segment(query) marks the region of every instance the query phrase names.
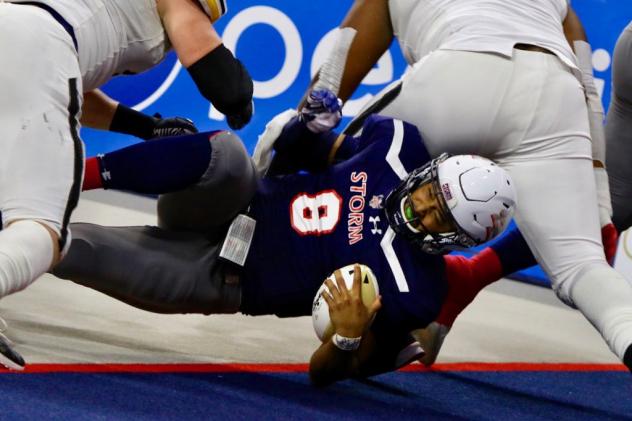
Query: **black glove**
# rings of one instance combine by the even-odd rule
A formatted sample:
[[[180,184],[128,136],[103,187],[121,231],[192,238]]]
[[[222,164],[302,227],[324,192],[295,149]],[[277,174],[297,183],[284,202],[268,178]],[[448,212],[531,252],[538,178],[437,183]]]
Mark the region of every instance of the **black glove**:
[[[241,110],[236,113],[231,114],[226,116],[229,127],[235,130],[241,129],[243,127],[249,122],[252,116],[253,112],[253,105],[252,100]]]
[[[192,120],[182,117],[174,117],[164,118],[157,112],[153,117],[156,121],[155,125],[152,131],[152,135],[147,140],[156,138],[174,136],[178,136],[198,133],[198,131]]]
[[[191,120],[181,117],[162,118],[160,114],[156,113],[153,117],[137,111],[122,104],[118,104],[109,129],[115,132],[130,134],[145,140],[153,139],[158,137],[175,136],[197,133],[198,131],[194,124]]]

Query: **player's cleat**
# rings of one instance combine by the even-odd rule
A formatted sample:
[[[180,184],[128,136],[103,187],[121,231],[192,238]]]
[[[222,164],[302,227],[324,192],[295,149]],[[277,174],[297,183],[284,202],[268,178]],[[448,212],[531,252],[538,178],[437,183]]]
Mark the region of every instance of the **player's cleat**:
[[[424,355],[418,361],[426,366],[431,366],[436,360],[445,338],[450,329],[449,327],[432,321],[426,328],[417,330],[413,332],[413,336],[420,344],[424,351]]]
[[[13,345],[11,341],[2,333],[6,328],[6,322],[0,317],[0,364],[10,369],[15,370],[24,370],[25,362],[23,358],[18,352],[13,349]]]
[[[623,362],[632,373],[632,345],[629,345],[624,355]]]
[[[0,364],[10,369],[15,370],[23,370],[25,366],[25,362],[22,356],[13,349],[12,344],[3,334],[0,334]]]

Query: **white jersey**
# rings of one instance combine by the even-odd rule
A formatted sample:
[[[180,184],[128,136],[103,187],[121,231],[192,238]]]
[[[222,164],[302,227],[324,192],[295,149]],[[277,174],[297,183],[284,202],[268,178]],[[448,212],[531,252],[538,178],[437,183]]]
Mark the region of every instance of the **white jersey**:
[[[393,28],[405,57],[409,64],[413,64],[429,53],[436,50],[454,50],[498,53],[511,58],[514,45],[518,43],[536,45],[552,51],[565,63],[571,67],[575,68],[575,57],[563,34],[562,23],[568,10],[568,0],[389,0],[390,14]]]
[[[79,64],[83,80],[83,90],[87,91],[97,88],[106,82],[115,74],[136,73],[149,69],[162,60],[170,46],[159,16],[155,0],[37,0],[55,9],[73,28],[78,46]],[[19,0],[7,0],[16,3],[22,2]]]

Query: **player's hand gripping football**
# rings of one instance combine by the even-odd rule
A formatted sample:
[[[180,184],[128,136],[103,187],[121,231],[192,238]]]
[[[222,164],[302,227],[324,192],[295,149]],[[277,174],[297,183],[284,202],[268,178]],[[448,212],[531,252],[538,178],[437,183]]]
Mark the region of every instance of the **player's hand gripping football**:
[[[323,133],[332,130],[339,125],[342,115],[342,101],[332,92],[328,90],[314,90],[309,93],[306,101],[306,105],[300,110],[300,118],[306,125],[309,130],[315,133]]]
[[[336,333],[344,337],[353,338],[361,337],[373,318],[374,314],[381,308],[381,296],[376,297],[372,304],[367,308],[364,304],[361,297],[361,271],[359,266],[355,264],[352,288],[348,290],[339,269],[334,272],[336,283],[335,285],[329,278],[325,282],[329,292],[325,291],[322,298],[328,303],[330,319]]]

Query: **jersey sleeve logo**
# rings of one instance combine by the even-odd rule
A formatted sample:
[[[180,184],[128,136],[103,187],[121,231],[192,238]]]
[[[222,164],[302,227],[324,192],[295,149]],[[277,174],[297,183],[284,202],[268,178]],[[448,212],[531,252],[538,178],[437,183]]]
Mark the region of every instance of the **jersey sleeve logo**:
[[[370,199],[369,203],[369,207],[376,210],[384,208],[383,207],[383,202],[384,196],[382,195],[375,195]]]

